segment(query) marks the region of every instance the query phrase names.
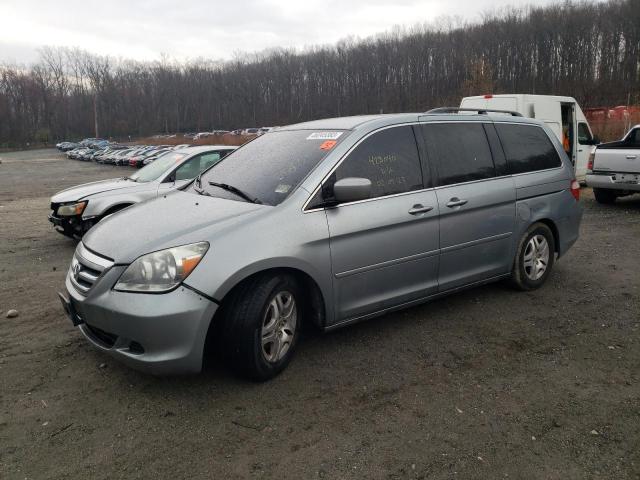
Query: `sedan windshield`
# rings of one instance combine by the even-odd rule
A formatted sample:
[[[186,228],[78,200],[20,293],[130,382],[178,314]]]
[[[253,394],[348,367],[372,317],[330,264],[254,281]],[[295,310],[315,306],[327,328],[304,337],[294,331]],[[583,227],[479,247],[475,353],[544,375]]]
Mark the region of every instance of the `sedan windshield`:
[[[185,158],[186,154],[170,152],[159,157],[152,163],[144,167],[129,177],[129,179],[138,182],[146,182],[153,181],[157,179],[183,159]]]
[[[347,134],[343,131],[284,130],[271,132],[259,137],[230,154],[222,161],[202,175],[202,178],[190,187],[196,192],[234,200],[247,201],[248,197],[254,202],[274,206],[280,204],[298,185],[307,175]]]

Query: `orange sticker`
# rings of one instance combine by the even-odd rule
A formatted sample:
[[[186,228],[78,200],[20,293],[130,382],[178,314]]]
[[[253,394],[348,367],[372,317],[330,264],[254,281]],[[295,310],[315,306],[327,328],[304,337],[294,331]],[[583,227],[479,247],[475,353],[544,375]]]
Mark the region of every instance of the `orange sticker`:
[[[337,142],[338,141],[332,140],[327,140],[320,145],[320,149],[325,150],[329,150],[335,146]]]

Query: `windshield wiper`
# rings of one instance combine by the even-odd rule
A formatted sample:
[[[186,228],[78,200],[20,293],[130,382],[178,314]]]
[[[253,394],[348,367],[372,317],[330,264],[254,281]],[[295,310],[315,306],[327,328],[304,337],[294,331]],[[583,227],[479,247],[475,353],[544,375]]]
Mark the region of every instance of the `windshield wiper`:
[[[193,188],[194,191],[200,195],[209,196],[211,196],[211,194],[205,191],[205,190],[194,185]]]
[[[244,199],[249,202],[257,204],[263,204],[258,198],[254,198],[237,188],[233,186],[226,184],[222,183],[218,183],[210,181],[209,185],[217,187],[230,192]]]

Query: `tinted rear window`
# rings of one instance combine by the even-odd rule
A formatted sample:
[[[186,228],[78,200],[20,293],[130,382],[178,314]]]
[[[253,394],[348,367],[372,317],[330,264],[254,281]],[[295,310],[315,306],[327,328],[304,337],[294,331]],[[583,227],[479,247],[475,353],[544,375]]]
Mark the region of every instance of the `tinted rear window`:
[[[427,124],[423,126],[423,130],[429,156],[429,160],[436,168],[439,181],[439,185],[448,185],[495,177],[495,168],[487,138],[482,123],[454,123],[444,124]]]
[[[501,141],[507,160],[509,173],[514,174],[529,172],[561,167],[561,160],[551,141],[543,129],[537,126],[495,123],[495,126]]]

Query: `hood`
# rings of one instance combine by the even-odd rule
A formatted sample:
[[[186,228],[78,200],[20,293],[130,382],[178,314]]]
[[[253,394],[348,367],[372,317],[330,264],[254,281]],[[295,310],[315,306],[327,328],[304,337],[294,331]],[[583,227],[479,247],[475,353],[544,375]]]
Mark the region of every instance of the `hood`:
[[[51,198],[51,203],[57,203],[70,202],[80,200],[92,195],[108,191],[134,187],[138,187],[142,184],[123,178],[118,178],[116,179],[112,179],[93,182],[80,185],[68,188],[57,193]]]
[[[82,243],[91,250],[118,263],[127,264],[144,254],[163,249],[203,241],[211,242],[214,234],[241,221],[247,221],[250,217],[273,207],[194,194],[180,191],[176,191],[165,196],[135,205],[105,218],[88,232],[83,238]]]

